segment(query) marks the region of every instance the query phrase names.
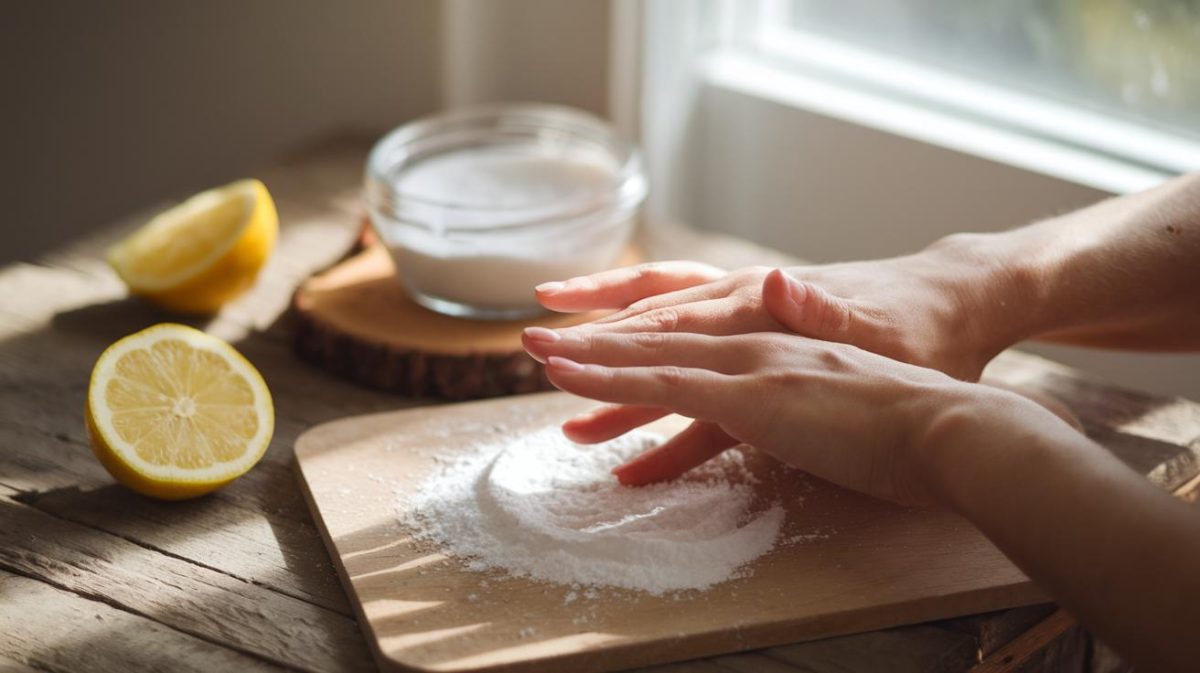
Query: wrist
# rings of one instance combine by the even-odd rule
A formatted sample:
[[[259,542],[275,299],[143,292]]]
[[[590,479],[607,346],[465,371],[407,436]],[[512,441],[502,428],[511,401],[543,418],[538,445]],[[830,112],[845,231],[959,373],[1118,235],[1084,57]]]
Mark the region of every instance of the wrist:
[[[938,504],[968,516],[971,490],[983,482],[1006,472],[1005,465],[1025,462],[1018,447],[1028,445],[1020,437],[1037,432],[1039,416],[1049,414],[1032,402],[1016,394],[979,384],[957,382],[934,400],[935,410],[927,416],[927,421],[913,437],[913,459],[927,491]]]
[[[962,343],[967,344],[979,361],[979,369],[1003,350],[1036,334],[1035,309],[1038,304],[1039,275],[1035,264],[1017,251],[1018,245],[1008,233],[968,233],[951,235],[935,242],[919,255],[926,258],[938,272],[939,291],[954,299],[955,322],[949,333]]]

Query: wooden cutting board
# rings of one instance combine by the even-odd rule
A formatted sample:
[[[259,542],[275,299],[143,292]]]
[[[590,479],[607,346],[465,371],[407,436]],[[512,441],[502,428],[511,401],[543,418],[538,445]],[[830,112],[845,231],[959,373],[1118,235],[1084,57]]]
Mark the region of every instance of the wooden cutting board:
[[[787,512],[782,545],[752,564],[752,574],[705,591],[661,597],[608,589],[591,599],[580,590],[572,601],[569,588],[467,571],[426,544],[413,542],[398,521],[398,493],[411,488],[436,466],[435,459],[455,454],[483,437],[513,436],[555,424],[594,404],[556,392],[348,418],[319,426],[300,436],[295,450],[308,501],[382,670],[493,671],[606,671],[964,615],[1044,601],[1044,596],[969,523],[947,512],[904,508],[851,493],[794,471],[772,468],[762,486],[764,498],[780,493]],[[649,428],[669,434],[683,426],[682,419],[667,418]]]

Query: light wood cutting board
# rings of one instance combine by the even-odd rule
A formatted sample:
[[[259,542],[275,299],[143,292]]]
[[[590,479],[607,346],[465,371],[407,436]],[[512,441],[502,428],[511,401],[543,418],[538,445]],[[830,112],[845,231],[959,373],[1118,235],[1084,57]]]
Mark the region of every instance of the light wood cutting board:
[[[947,512],[903,508],[848,492],[795,471],[759,464],[767,473],[762,496],[781,497],[788,513],[781,546],[753,563],[751,575],[704,591],[662,597],[609,589],[590,599],[580,590],[571,601],[570,588],[467,571],[426,544],[413,542],[398,521],[398,492],[410,488],[435,467],[435,457],[451,455],[480,440],[511,436],[555,424],[594,404],[557,392],[348,418],[319,426],[300,436],[295,449],[311,508],[382,670],[492,671],[496,670],[601,671],[698,657],[1006,608],[1046,600],[1037,589],[967,522]],[[668,418],[649,428],[669,434],[682,426],[682,419]]]

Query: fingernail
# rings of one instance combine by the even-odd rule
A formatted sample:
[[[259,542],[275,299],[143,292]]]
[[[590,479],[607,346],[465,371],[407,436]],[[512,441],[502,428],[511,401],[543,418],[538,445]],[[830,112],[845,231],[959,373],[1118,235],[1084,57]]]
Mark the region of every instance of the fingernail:
[[[565,283],[558,281],[552,281],[550,282],[546,282],[538,285],[534,288],[536,292],[545,293],[553,293],[561,291],[564,287]]]
[[[561,340],[561,335],[556,331],[546,328],[538,326],[532,326],[524,328],[524,334],[531,340],[539,342],[554,343]]]
[[[585,367],[581,364],[572,360],[558,356],[550,356],[547,361],[547,365],[564,372],[573,373],[583,372]]]

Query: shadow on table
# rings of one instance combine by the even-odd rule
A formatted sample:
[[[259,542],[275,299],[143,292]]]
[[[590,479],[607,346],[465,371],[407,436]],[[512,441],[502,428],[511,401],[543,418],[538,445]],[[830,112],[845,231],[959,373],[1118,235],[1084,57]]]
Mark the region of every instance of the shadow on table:
[[[52,328],[62,332],[110,343],[147,327],[164,322],[179,323],[203,330],[214,320],[211,316],[184,316],[166,311],[135,297],[123,298],[84,306],[55,314],[51,320]]]

